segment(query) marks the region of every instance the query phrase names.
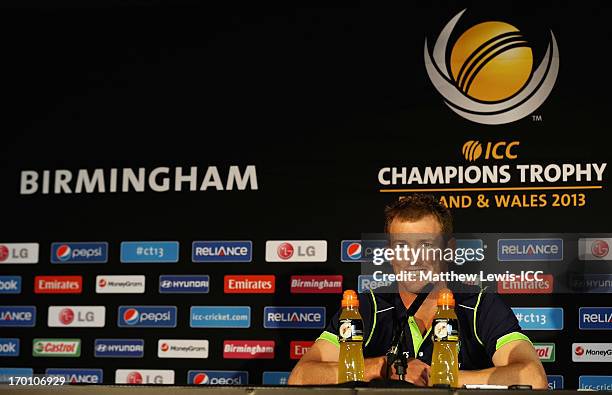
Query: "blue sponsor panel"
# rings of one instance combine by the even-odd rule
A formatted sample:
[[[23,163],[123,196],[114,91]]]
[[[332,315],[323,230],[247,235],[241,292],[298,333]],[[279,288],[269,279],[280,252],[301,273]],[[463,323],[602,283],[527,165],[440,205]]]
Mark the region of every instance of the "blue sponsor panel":
[[[341,243],[341,262],[372,262],[374,254],[373,251],[377,248],[385,248],[388,244],[387,240],[343,240]]]
[[[159,293],[209,293],[209,288],[210,280],[208,275],[161,275],[159,278]]]
[[[177,319],[177,310],[176,306],[120,306],[118,310],[118,327],[162,328],[172,328],[176,327]]]
[[[251,323],[251,308],[248,306],[192,306],[190,310],[190,327],[195,328],[249,328]]]
[[[22,280],[21,276],[0,276],[0,294],[21,294],[21,288]]]
[[[34,327],[36,323],[36,306],[0,306],[0,327]]]
[[[500,239],[497,243],[497,253],[498,261],[563,261],[563,239]]]
[[[290,372],[278,371],[267,371],[263,372],[262,379],[263,385],[287,385],[288,379]]]
[[[178,262],[179,256],[179,243],[176,241],[131,241],[127,242],[122,242],[120,250],[120,261],[123,263],[174,263]]]
[[[108,260],[108,242],[56,242],[51,244],[51,263],[56,264],[90,263],[106,263]]]
[[[325,325],[326,310],[325,307],[290,307],[266,306],[264,309],[264,328],[271,329],[323,329]]]
[[[520,325],[523,330],[562,330],[564,326],[564,317],[563,308],[559,308],[537,307],[533,308],[513,307],[512,309]]]
[[[373,275],[358,275],[358,293],[367,293],[371,290],[373,291],[380,287],[391,286],[393,283],[393,281],[386,280],[384,281],[380,280],[375,280]]]
[[[20,339],[16,338],[0,338],[0,357],[15,357],[19,356],[20,350]]]
[[[196,263],[217,262],[251,262],[253,249],[251,241],[194,241],[192,244],[192,261]]]
[[[584,375],[579,377],[578,389],[581,390],[609,391],[612,391],[612,376]]]
[[[572,274],[570,282],[571,288],[573,291],[585,293],[612,293],[612,274],[589,274],[585,273],[583,274]]]
[[[142,358],[144,355],[144,339],[96,339],[94,347],[94,356],[97,358]]]
[[[564,377],[560,375],[547,375],[548,387],[549,390],[557,390],[564,389]]]
[[[33,368],[0,368],[0,384],[11,383],[11,377],[13,380],[17,377],[33,377]]]
[[[247,371],[234,371],[212,370],[190,370],[188,373],[187,383],[191,385],[243,385],[248,384],[248,379],[249,375]]]
[[[82,383],[89,384],[99,384],[103,383],[103,373],[102,369],[75,369],[69,368],[65,369],[53,368],[48,368],[45,372],[46,376],[55,377],[64,377],[66,380],[66,384],[78,384]]]
[[[584,330],[612,330],[612,307],[579,307],[579,329]]]

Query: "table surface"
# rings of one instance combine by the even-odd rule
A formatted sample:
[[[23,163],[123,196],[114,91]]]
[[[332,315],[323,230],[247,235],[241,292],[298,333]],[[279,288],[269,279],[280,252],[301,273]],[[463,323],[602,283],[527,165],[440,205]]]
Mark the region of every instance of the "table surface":
[[[78,395],[82,394],[87,395],[111,394],[120,395],[167,395],[171,394],[188,395],[200,395],[204,392],[225,395],[280,395],[284,394],[301,395],[311,394],[320,395],[347,395],[351,394],[360,395],[390,395],[410,392],[414,394],[439,395],[464,395],[471,394],[486,395],[490,394],[501,395],[525,395],[543,391],[521,390],[473,390],[461,389],[457,390],[422,388],[367,388],[363,387],[351,388],[327,387],[308,386],[304,387],[295,386],[291,387],[283,386],[274,387],[264,386],[235,386],[231,387],[217,386],[153,386],[89,385],[41,386],[18,386],[0,385],[0,395],[42,395],[47,394]],[[577,394],[579,391],[563,390],[556,390],[555,394]]]

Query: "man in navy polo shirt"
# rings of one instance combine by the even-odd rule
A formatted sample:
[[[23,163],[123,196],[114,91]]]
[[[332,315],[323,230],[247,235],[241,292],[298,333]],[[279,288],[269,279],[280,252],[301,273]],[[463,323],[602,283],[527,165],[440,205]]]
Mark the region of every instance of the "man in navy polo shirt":
[[[455,309],[460,325],[459,380],[460,386],[466,384],[496,384],[505,385],[522,384],[531,385],[535,388],[547,388],[546,374],[529,338],[522,333],[517,320],[512,311],[498,295],[477,287],[453,283],[438,282],[415,314],[406,318],[406,311],[426,282],[416,277],[415,281],[398,282],[394,290],[387,292],[376,291],[359,295],[361,313],[364,323],[364,341],[365,375],[367,381],[384,377],[386,366],[386,355],[399,324],[406,324],[405,337],[401,340],[404,353],[409,356],[406,380],[421,386],[427,386],[433,347],[430,332],[432,320],[437,308],[436,302],[438,291],[444,287],[450,288],[455,296]],[[413,248],[447,244],[443,236],[452,234],[452,218],[450,212],[431,195],[414,194],[397,201],[386,208],[386,229],[392,243],[395,235],[424,235]],[[325,384],[336,383],[339,353],[338,330],[339,311],[330,321],[327,327],[310,349],[295,366],[289,378],[289,384]],[[408,265],[401,261],[393,260],[392,265],[395,273],[410,271],[428,271],[439,273],[446,269],[445,262],[422,259]]]

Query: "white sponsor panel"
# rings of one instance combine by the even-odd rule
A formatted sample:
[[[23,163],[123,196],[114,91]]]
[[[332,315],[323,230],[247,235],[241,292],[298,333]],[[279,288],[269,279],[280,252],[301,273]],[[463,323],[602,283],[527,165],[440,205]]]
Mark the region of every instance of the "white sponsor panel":
[[[49,306],[48,313],[48,327],[105,327],[105,306]]]
[[[327,240],[268,240],[266,243],[266,262],[325,262],[327,259]]]
[[[0,264],[34,264],[38,263],[39,255],[39,243],[4,243],[0,242]]]
[[[572,343],[572,362],[612,362],[612,343]]]
[[[115,373],[115,384],[174,384],[174,377],[175,375],[173,370],[163,370],[141,369],[117,369]]]
[[[145,292],[145,275],[98,275],[96,278],[96,293],[135,294],[141,294]]]
[[[209,340],[173,339],[158,339],[158,358],[193,358],[204,359],[208,358],[209,346]]]
[[[581,260],[612,260],[612,252],[609,250],[612,246],[612,238],[580,238],[578,244],[578,258]]]

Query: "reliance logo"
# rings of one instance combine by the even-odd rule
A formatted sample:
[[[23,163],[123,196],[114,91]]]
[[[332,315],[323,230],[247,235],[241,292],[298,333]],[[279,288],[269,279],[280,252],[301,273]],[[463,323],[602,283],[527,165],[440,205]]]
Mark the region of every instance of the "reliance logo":
[[[196,263],[201,262],[251,262],[252,258],[252,241],[194,241],[192,245],[192,261]]]
[[[271,329],[321,329],[325,327],[325,321],[326,311],[325,307],[289,307],[267,306],[264,309],[264,328]]]
[[[498,242],[498,261],[563,261],[563,239],[500,239]]]

